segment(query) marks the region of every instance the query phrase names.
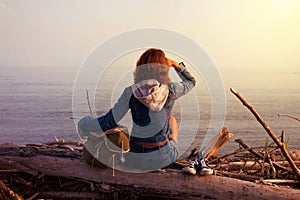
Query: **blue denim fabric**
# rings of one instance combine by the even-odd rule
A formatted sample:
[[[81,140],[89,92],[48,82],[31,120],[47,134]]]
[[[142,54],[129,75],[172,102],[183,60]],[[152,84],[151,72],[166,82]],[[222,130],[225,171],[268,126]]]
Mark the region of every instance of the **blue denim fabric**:
[[[137,172],[141,172],[157,170],[157,169],[166,167],[171,164],[175,162],[178,156],[178,148],[176,143],[172,140],[168,141],[163,147],[156,148],[158,149],[154,151],[146,152],[149,150],[146,150],[142,153],[138,153],[130,152],[127,154],[125,154],[126,161],[126,165],[130,170],[128,171]],[[134,145],[133,148],[134,151],[142,150],[142,147],[138,147]]]

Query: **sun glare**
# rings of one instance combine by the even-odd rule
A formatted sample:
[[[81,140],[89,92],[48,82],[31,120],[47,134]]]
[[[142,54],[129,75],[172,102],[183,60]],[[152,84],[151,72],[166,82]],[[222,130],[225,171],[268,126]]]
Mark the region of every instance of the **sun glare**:
[[[275,9],[280,12],[286,12],[290,11],[290,10],[293,6],[294,1],[292,0],[274,0],[270,1],[272,2]]]

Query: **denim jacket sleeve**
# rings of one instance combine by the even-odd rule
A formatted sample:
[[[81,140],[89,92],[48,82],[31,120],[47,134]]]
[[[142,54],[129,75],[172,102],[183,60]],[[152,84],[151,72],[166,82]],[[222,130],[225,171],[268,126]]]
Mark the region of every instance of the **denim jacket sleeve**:
[[[102,131],[105,131],[110,129],[114,127],[124,116],[128,111],[129,109],[129,101],[132,94],[132,92],[131,87],[130,87],[125,88],[125,89],[120,97],[116,103],[109,111],[109,112],[102,116],[98,118],[98,121],[101,127]]]
[[[174,93],[175,97],[175,99],[177,99],[182,96],[186,94],[193,89],[196,83],[196,81],[192,74],[190,73],[182,63],[181,64],[180,62],[179,67],[175,68],[176,71],[180,78],[181,78],[182,82],[171,82],[169,85],[169,89]]]

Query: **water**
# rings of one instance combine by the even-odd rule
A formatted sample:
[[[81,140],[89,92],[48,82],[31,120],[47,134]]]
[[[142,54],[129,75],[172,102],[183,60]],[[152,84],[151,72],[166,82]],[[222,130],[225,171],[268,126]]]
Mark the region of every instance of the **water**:
[[[26,67],[1,67],[0,86],[0,129],[1,134],[0,139],[1,143],[5,142],[26,143],[32,143],[45,142],[53,140],[51,135],[55,135],[61,138],[78,141],[78,139],[75,133],[73,122],[70,118],[72,117],[71,100],[73,80],[76,72],[75,68],[68,68]]]
[[[53,141],[52,134],[61,139],[78,141],[72,113],[72,95],[73,85],[77,69],[76,67],[27,67],[23,66],[15,67],[8,67],[2,66],[0,77],[0,143],[8,142],[21,143],[36,143]],[[243,138],[246,143],[255,146],[263,146],[267,135],[250,112],[229,92],[229,87],[233,87],[241,93],[256,109],[270,126],[274,132],[279,136],[283,129],[286,136],[290,141],[290,148],[293,149],[299,148],[300,138],[299,134],[300,128],[300,122],[284,117],[278,118],[277,113],[287,113],[295,116],[300,117],[300,90],[299,86],[300,82],[300,72],[296,70],[274,70],[270,71],[266,70],[250,69],[223,69],[220,72],[224,81],[227,94],[227,113],[225,122],[225,126],[234,134],[234,138],[225,146],[221,153],[232,151],[238,147],[233,141],[238,138]],[[211,107],[210,102],[210,97],[201,79],[198,83],[196,95],[199,101],[200,115],[199,129],[195,138],[193,134],[189,135],[189,131],[181,133],[187,141],[193,142],[188,151],[194,146],[198,146],[202,143],[210,118]],[[95,100],[100,102],[96,107],[99,115],[105,113],[109,108],[111,103],[107,96],[112,94],[112,88],[111,84],[98,86],[98,92]],[[174,112],[176,117],[179,121],[183,118],[180,114],[180,109],[194,110],[190,105],[181,105],[177,104]],[[193,112],[185,114],[184,118],[188,126],[192,127]],[[87,115],[88,111],[86,104],[81,106],[83,106]],[[124,89],[120,86],[120,92]],[[83,99],[85,99],[84,92],[83,90]]]

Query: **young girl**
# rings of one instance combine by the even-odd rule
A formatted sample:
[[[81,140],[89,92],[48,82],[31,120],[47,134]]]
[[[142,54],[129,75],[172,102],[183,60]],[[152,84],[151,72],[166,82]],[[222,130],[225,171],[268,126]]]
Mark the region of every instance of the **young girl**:
[[[177,138],[178,132],[178,127],[175,118],[171,115],[175,100],[188,93],[194,87],[196,82],[194,77],[192,76],[183,63],[179,63],[166,57],[162,50],[152,48],[143,53],[137,62],[134,74],[134,84],[125,89],[115,105],[103,116],[93,119],[89,116],[81,119],[78,126],[81,135],[86,135],[91,131],[105,131],[114,127],[130,109],[133,121],[133,125],[130,136],[130,153],[126,154],[127,156],[126,160],[128,165],[138,169],[147,170],[155,170],[166,166],[174,162],[178,156],[178,142]],[[171,82],[169,76],[169,67],[174,68],[183,82]]]

